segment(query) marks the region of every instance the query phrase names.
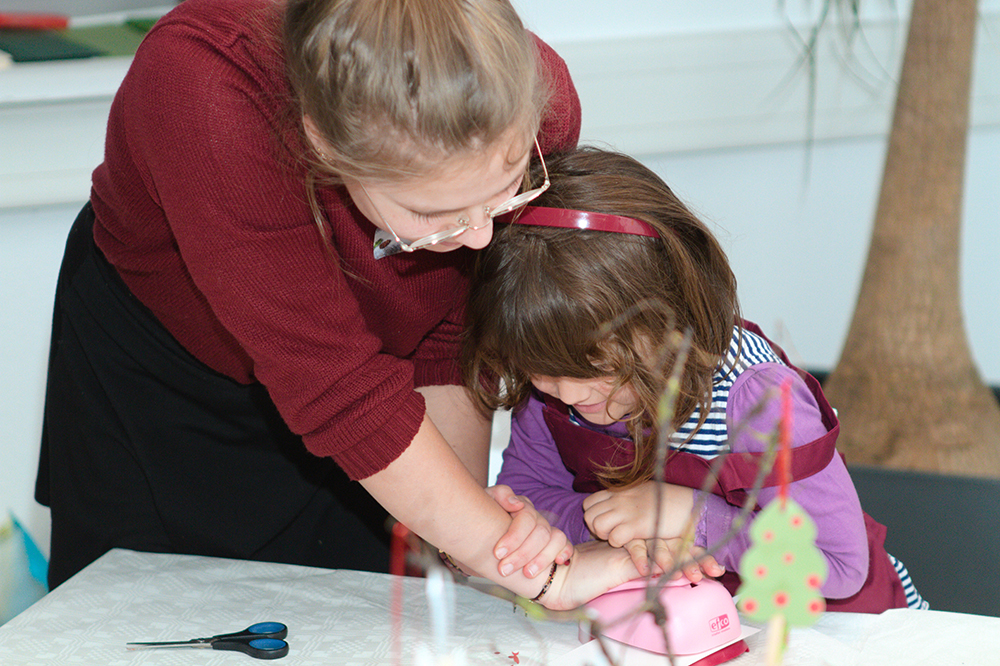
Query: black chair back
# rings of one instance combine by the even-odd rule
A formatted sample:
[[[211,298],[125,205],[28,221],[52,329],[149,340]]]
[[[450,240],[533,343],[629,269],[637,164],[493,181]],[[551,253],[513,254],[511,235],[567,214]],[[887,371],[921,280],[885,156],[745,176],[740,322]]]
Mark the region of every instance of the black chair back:
[[[886,550],[905,564],[917,589],[934,610],[951,611],[1000,616],[1000,479],[986,479],[862,466],[848,466],[865,511],[888,528]]]

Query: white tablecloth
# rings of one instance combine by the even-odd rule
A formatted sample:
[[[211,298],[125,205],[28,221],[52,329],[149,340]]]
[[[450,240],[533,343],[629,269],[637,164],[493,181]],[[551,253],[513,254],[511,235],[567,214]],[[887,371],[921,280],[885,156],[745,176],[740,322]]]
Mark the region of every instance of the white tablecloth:
[[[418,652],[431,641],[424,579],[200,557],[141,553],[115,549],[0,628],[0,664],[7,666],[83,664],[124,666],[179,665],[217,666],[262,663],[238,653],[198,650],[125,651],[126,642],[186,639],[239,630],[253,623],[272,619],[289,626],[290,655],[274,663],[281,665],[351,666],[419,664]],[[901,665],[1000,664],[1000,618],[924,611],[891,611],[878,616],[830,612],[814,628],[792,630],[785,665]],[[456,622],[448,646],[468,664],[581,666],[600,663],[580,647],[576,623],[533,620],[512,603],[461,585],[455,589]],[[729,663],[735,666],[762,665],[763,631],[747,639],[752,651]],[[402,601],[399,621],[394,621],[393,606],[397,590]],[[629,658],[627,664],[667,663],[662,656],[655,661]]]

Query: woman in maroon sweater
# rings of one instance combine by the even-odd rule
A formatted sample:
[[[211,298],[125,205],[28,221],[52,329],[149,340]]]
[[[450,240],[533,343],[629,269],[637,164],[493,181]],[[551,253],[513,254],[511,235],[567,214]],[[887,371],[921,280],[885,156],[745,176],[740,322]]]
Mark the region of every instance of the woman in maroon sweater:
[[[588,551],[558,570],[572,548],[529,506],[501,491],[484,492],[490,424],[462,390],[456,360],[469,258],[492,237],[491,219],[519,191],[539,185],[521,182],[532,154],[574,147],[579,133],[579,103],[564,62],[524,29],[509,3],[492,0],[288,0],[187,0],[158,22],[143,42],[111,108],[104,161],[94,172],[91,198],[71,232],[58,286],[37,499],[52,508],[51,586],[55,586],[112,547],[380,570],[387,568],[384,510],[471,568],[530,598],[550,579],[542,602],[554,608],[574,605],[636,574],[620,553]]]

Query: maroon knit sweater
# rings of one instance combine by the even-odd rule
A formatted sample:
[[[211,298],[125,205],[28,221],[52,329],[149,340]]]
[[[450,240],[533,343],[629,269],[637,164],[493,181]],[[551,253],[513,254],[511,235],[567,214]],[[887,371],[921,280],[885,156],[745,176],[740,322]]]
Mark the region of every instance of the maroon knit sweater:
[[[242,383],[264,384],[286,422],[315,455],[332,457],[355,480],[380,471],[401,454],[418,431],[425,405],[413,386],[457,383],[457,337],[460,332],[470,250],[401,254],[376,261],[372,257],[374,226],[353,207],[347,194],[334,187],[319,194],[332,234],[332,246],[324,246],[307,203],[299,141],[280,51],[266,34],[276,26],[272,2],[265,0],[186,0],[157,24],[145,39],[111,107],[104,161],[94,172],[91,198],[96,215],[95,241],[130,289],[186,349],[211,369]],[[540,41],[543,69],[553,84],[554,96],[540,134],[543,151],[572,148],[579,137],[580,104],[564,61]]]

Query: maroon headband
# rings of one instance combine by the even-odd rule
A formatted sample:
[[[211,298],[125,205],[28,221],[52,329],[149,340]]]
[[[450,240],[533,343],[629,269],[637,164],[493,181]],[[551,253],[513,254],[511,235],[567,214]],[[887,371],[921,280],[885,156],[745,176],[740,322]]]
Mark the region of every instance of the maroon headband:
[[[648,223],[632,218],[608,214],[566,209],[529,206],[503,216],[500,221],[519,224],[621,233],[658,238],[659,234]]]

